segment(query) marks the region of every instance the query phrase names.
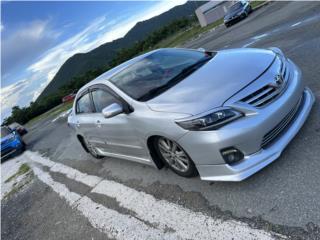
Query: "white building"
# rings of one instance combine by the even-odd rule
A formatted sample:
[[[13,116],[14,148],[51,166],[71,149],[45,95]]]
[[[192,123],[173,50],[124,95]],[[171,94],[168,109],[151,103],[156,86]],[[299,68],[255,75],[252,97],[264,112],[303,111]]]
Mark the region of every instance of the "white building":
[[[229,7],[235,3],[237,1],[211,1],[197,8],[195,12],[201,26],[202,27],[206,26],[211,23],[223,18]]]

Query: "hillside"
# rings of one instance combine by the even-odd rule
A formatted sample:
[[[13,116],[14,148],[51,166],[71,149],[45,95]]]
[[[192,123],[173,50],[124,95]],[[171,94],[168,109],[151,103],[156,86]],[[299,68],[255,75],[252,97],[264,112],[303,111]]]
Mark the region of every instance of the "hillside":
[[[82,53],[76,54],[68,59],[61,67],[55,76],[38,98],[37,101],[57,91],[62,86],[70,82],[74,77],[85,73],[90,70],[107,66],[108,64],[116,54],[119,49],[130,47],[135,42],[144,39],[147,35],[174,20],[184,17],[189,17],[193,16],[195,9],[205,2],[188,2],[183,5],[177,6],[162,14],[148,20],[138,23],[122,38],[106,43],[87,53]]]

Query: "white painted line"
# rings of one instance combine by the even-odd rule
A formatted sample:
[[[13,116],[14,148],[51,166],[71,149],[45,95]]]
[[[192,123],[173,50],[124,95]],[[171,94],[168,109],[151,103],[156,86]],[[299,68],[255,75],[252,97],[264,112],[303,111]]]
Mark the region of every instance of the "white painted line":
[[[55,122],[56,121],[60,118],[68,116],[71,112],[72,110],[72,109],[71,107],[70,109],[65,111],[61,113],[55,118],[50,122]]]
[[[250,239],[271,239],[271,235],[264,231],[250,228],[247,224],[234,221],[222,221],[203,214],[199,212],[193,212],[190,210],[164,200],[157,200],[152,195],[140,192],[113,181],[103,180],[91,191],[93,192],[109,196],[114,198],[124,207],[133,210],[137,215],[140,218],[158,225],[160,229],[170,228],[175,230],[176,234],[184,239],[237,239],[249,240]]]
[[[69,178],[84,184],[90,186],[88,187],[93,187],[97,185],[102,179],[99,177],[91,175],[89,175],[85,173],[83,173],[77,170],[59,163],[58,163],[51,167],[50,171],[55,172],[61,173],[65,175]]]
[[[90,192],[101,194],[116,199],[121,206],[135,212],[134,216],[125,215],[96,203],[87,197],[82,197],[76,196],[70,197],[71,192],[60,186],[62,183],[56,183],[49,177],[42,177],[42,181],[49,185],[70,203],[72,198],[76,204],[78,210],[87,217],[93,226],[108,234],[109,233],[117,239],[205,239],[273,239],[272,235],[264,230],[254,229],[244,223],[235,221],[224,221],[210,217],[200,212],[194,212],[177,204],[171,203],[165,200],[158,200],[151,195],[134,189],[113,181],[108,180],[96,181],[97,185]],[[50,170],[64,174],[71,179],[85,184],[92,187],[94,182],[90,181],[95,177],[100,180],[101,178],[95,176],[91,176],[69,167],[62,164],[56,164],[48,159],[42,158],[38,153],[28,152],[28,157],[32,161],[36,158],[36,162],[48,164],[52,166]],[[151,223],[156,229],[145,224],[145,222]]]
[[[257,40],[261,39],[269,35],[266,33],[264,34],[262,34],[254,37],[251,39]]]
[[[257,40],[253,40],[255,41],[252,41],[242,46],[244,48],[245,48],[257,42]]]
[[[66,186],[60,183],[55,182],[48,173],[45,172],[38,168],[39,167],[32,166],[34,173],[39,179],[39,180],[43,182],[52,188],[55,192],[59,194],[59,196],[64,198],[70,205],[72,205],[82,197],[80,195],[76,193],[70,192]]]
[[[85,173],[83,173],[77,170],[62,164],[55,162],[51,161],[48,159],[41,156],[40,154],[31,152],[30,151],[26,151],[25,153],[29,159],[32,159],[32,161],[40,164],[50,168],[50,171],[54,172],[58,172],[63,174],[67,176],[69,178],[89,186],[89,187],[93,187],[97,185],[102,179],[102,178],[95,176],[89,175]]]
[[[291,25],[291,27],[294,27],[299,25],[303,22],[299,21],[301,22],[298,22],[294,24]]]
[[[7,180],[18,172],[21,165],[27,161],[24,159],[19,158],[15,158],[10,160],[2,163],[1,164],[1,199],[2,199],[10,192],[14,189],[15,185],[16,184],[21,181],[26,177],[26,174],[23,174],[23,175],[6,182],[6,180]]]
[[[118,213],[117,211],[104,207],[104,206],[93,201],[89,198],[70,191],[65,185],[54,181],[49,174],[41,170],[37,167],[33,166],[33,170],[36,176],[44,183],[50,187],[61,197],[67,200],[70,206],[78,210],[88,219],[92,226],[107,234],[108,237],[124,240],[131,239],[135,239],[139,240],[142,239],[176,239],[172,233],[164,233],[147,225],[138,219],[128,215]]]

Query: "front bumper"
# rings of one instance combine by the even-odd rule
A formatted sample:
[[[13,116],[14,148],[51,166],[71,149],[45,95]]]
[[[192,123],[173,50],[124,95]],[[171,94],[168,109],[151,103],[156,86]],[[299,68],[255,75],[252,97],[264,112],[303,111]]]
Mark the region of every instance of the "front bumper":
[[[242,14],[234,16],[233,18],[228,19],[224,19],[224,24],[227,25],[231,25],[239,21],[244,18],[246,17],[243,15],[243,12]]]
[[[304,123],[310,113],[314,100],[314,96],[309,88],[305,88],[301,76],[301,72],[297,66],[290,62],[292,77],[285,92],[278,99],[268,106],[259,110],[257,114],[250,115],[231,123],[216,131],[190,131],[177,141],[186,151],[194,161],[202,180],[215,181],[240,181],[252,175],[279,157],[284,149],[297,133]],[[301,99],[299,106],[290,122],[274,140],[271,145],[262,148],[263,137],[285,119],[290,112],[297,104],[299,99]],[[244,153],[244,159],[237,163],[232,165],[226,164],[219,151],[229,147],[235,147]]]
[[[308,116],[314,102],[314,97],[310,89],[306,88],[304,91],[303,101],[302,101],[294,120],[291,124],[288,129],[286,129],[284,134],[279,137],[275,143],[266,149],[262,149],[258,152],[247,156],[238,164],[231,166],[227,164],[217,165],[201,165],[197,166],[199,172],[202,180],[215,181],[240,181],[245,179],[252,175],[266,166],[278,158],[281,154],[284,149],[288,144],[294,137],[303,125]]]
[[[9,157],[23,150],[23,145],[21,141],[16,139],[3,146],[1,146],[1,159],[4,159]]]

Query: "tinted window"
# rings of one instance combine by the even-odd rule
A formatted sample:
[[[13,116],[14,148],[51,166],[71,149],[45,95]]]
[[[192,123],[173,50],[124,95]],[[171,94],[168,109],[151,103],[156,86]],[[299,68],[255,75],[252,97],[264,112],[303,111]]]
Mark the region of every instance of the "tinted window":
[[[237,2],[237,3],[230,7],[230,11],[232,12],[241,8],[242,8],[243,4],[241,2]]]
[[[77,101],[77,109],[76,107],[77,113],[88,113],[92,112],[91,105],[91,103],[89,93],[88,93],[84,95]]]
[[[123,91],[134,99],[138,99],[151,90],[157,88],[166,84],[184,69],[194,64],[205,57],[205,53],[191,50],[173,49],[163,49],[165,50],[160,50],[149,55],[137,62],[131,65],[110,79],[110,81]]]
[[[108,92],[104,90],[100,89],[97,89],[92,92],[93,101],[95,106],[96,112],[102,112],[103,109],[113,103],[120,103],[115,97]]]
[[[1,127],[1,138],[6,136],[10,134],[11,134],[11,132],[8,128],[4,127]]]

